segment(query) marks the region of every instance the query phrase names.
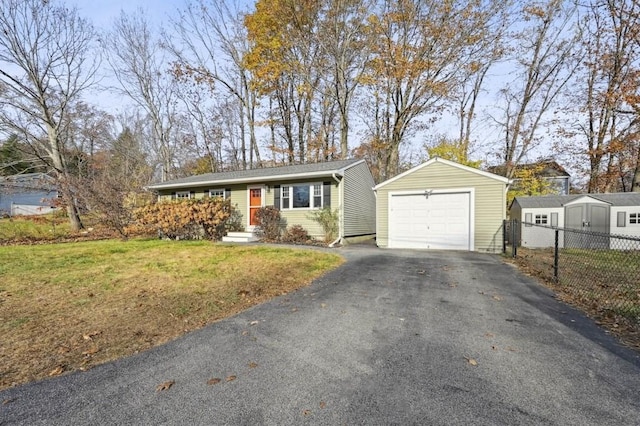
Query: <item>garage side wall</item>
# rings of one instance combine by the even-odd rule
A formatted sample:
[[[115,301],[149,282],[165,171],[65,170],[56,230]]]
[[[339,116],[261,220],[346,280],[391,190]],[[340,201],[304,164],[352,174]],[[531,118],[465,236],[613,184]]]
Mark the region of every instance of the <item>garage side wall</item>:
[[[425,167],[420,168],[378,189],[376,205],[377,219],[377,244],[381,247],[388,247],[389,222],[389,192],[410,191],[442,190],[462,188],[475,188],[475,194],[474,217],[470,217],[474,224],[474,250],[495,253],[502,251],[502,231],[503,221],[506,216],[506,197],[505,184],[497,180],[439,162],[435,162]]]
[[[368,235],[373,235],[375,232],[376,214],[376,201],[373,189],[375,183],[366,163],[362,162],[345,170],[343,181],[344,188],[343,229],[344,237]]]

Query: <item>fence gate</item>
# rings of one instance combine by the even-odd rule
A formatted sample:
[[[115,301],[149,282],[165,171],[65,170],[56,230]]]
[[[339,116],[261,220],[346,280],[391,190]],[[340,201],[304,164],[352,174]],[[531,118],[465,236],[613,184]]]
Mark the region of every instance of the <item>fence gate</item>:
[[[609,234],[610,209],[608,205],[586,203],[567,206],[565,208],[565,228],[575,229],[604,234]],[[594,238],[587,234],[577,233],[573,235],[565,233],[565,238],[564,247],[570,248],[609,249],[609,238],[605,236]]]

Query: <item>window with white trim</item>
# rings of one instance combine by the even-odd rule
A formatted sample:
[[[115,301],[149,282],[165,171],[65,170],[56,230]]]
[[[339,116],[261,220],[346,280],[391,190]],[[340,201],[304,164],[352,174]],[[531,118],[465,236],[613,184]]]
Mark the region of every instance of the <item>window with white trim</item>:
[[[639,225],[640,223],[640,213],[636,213],[630,213],[629,216],[629,223]]]
[[[281,209],[317,209],[322,208],[323,196],[323,187],[322,183],[315,183],[313,184],[299,184],[284,186],[281,187]]]
[[[210,189],[209,191],[209,195],[211,198],[216,197],[220,197],[223,199],[225,199],[225,190],[223,189]]]
[[[178,191],[180,192],[176,192],[176,194],[175,198],[178,199],[188,199],[192,196],[191,195],[189,191]]]
[[[536,214],[535,217],[535,224],[542,225],[547,225],[548,223],[548,216],[545,214]]]

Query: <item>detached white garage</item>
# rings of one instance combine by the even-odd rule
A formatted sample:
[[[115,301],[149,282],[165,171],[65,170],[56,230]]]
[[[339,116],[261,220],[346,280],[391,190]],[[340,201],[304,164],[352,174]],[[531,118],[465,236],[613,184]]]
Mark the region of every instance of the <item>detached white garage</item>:
[[[377,243],[379,247],[499,252],[502,248],[502,227],[506,214],[506,192],[508,180],[503,177],[438,158],[433,158],[425,163],[374,187],[377,197]]]

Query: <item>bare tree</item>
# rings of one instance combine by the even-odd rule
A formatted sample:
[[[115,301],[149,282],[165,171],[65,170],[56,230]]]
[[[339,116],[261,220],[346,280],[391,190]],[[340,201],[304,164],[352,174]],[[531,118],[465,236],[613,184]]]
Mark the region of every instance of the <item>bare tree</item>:
[[[219,93],[226,93],[239,104],[241,108],[230,108],[227,113],[237,113],[237,126],[241,144],[240,148],[241,168],[250,168],[261,165],[261,155],[256,136],[256,117],[258,104],[257,93],[251,83],[252,77],[245,65],[245,55],[249,48],[245,29],[242,20],[242,13],[237,4],[231,4],[224,0],[195,0],[188,4],[184,10],[179,11],[179,18],[171,23],[177,37],[166,36],[166,44],[173,54],[175,62],[174,74],[178,77],[192,81],[214,96],[214,89],[220,89]],[[224,104],[230,104],[227,99]]]
[[[339,118],[340,144],[340,158],[347,158],[349,154],[348,138],[349,139],[351,105],[356,91],[359,86],[369,58],[369,48],[366,37],[367,32],[366,19],[373,4],[371,0],[331,0],[326,2],[326,7],[318,33],[318,41],[326,58],[326,70],[323,74],[329,76],[324,83],[331,88],[331,94],[322,98],[335,101]]]
[[[459,2],[451,0],[439,1],[407,0],[381,2],[382,10],[369,18],[369,29],[371,44],[371,59],[364,79],[367,83],[369,101],[365,103],[365,111],[370,133],[370,143],[378,153],[379,168],[383,179],[393,176],[399,172],[401,146],[415,130],[426,124],[420,120],[432,120],[462,82],[463,76],[462,71],[477,58],[486,54],[478,42],[484,39],[500,2],[488,1],[475,1]]]
[[[515,79],[500,91],[504,100],[504,109],[502,117],[496,119],[503,130],[504,142],[501,148],[501,156],[505,166],[506,177],[512,178],[519,163],[539,142],[538,133],[544,122],[545,118],[572,77],[579,63],[576,53],[578,34],[571,29],[575,21],[575,6],[563,0],[548,0],[542,3],[535,1],[523,6],[521,24],[524,28],[512,36],[512,48]]]
[[[146,113],[152,125],[152,133],[155,151],[161,164],[161,181],[171,178],[174,165],[175,146],[172,133],[177,115],[175,82],[168,72],[169,61],[159,39],[155,38],[150,25],[143,10],[138,9],[134,15],[127,15],[123,10],[112,31],[104,38],[103,44],[107,52],[107,58],[120,85],[118,89]]]
[[[68,121],[71,106],[93,82],[93,78],[98,64],[97,57],[92,45],[95,35],[93,27],[79,16],[76,9],[64,7],[54,0],[3,0],[0,4],[0,124],[7,130],[19,134],[54,171],[66,206],[72,229],[77,230],[82,227],[66,158],[66,143],[62,128]]]

